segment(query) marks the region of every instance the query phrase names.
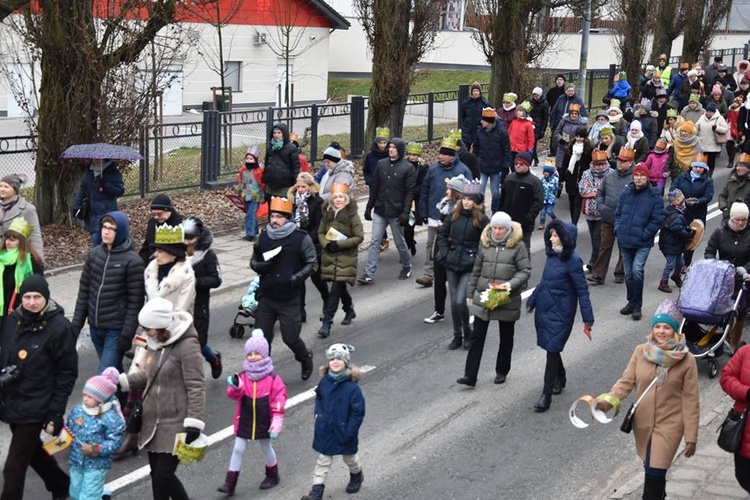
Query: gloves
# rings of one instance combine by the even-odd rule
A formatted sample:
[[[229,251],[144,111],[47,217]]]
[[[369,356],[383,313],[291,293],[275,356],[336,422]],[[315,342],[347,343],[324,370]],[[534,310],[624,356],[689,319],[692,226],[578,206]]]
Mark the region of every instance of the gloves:
[[[366,221],[372,221],[372,212],[369,208],[365,210],[364,217]]]
[[[303,280],[298,274],[294,274],[291,278],[290,282],[292,288],[298,288],[303,281]]]
[[[118,340],[117,349],[118,353],[123,354],[131,349],[132,345],[132,338],[125,336],[121,335]]]
[[[59,414],[49,414],[46,420],[47,422],[45,429],[48,433],[54,436],[58,436],[64,426],[63,417]]]
[[[405,225],[408,223],[409,219],[409,214],[407,213],[401,213],[398,217],[398,224],[401,225]]]
[[[283,417],[279,416],[272,417],[272,420],[269,429],[270,439],[277,439],[282,429],[283,425]]]
[[[697,204],[698,203],[698,199],[696,198],[687,198],[686,197],[685,202],[687,206],[692,206]]]
[[[230,375],[227,379],[227,384],[235,388],[239,388],[240,386],[240,382],[239,375],[237,374],[232,374],[234,375]]]
[[[271,270],[272,266],[271,262],[255,260],[256,261],[251,261],[251,268],[255,271],[260,275],[268,274]]]
[[[330,253],[335,253],[339,251],[339,248],[337,242],[333,241],[334,242],[329,242],[325,247],[326,251]]]
[[[186,427],[185,430],[186,434],[185,439],[185,444],[189,444],[196,440],[200,435],[200,431],[198,428],[192,427]]]
[[[85,456],[95,458],[100,454],[100,445],[94,444],[82,443],[81,447],[81,451]]]

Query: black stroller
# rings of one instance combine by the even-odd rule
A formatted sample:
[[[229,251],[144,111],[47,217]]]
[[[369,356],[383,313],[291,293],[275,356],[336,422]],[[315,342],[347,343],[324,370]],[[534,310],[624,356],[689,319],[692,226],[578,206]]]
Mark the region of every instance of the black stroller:
[[[240,339],[244,336],[246,327],[253,328],[255,325],[255,313],[258,303],[255,297],[255,292],[259,285],[260,281],[257,276],[250,284],[247,290],[243,296],[239,305],[239,310],[235,317],[229,332],[230,337]]]

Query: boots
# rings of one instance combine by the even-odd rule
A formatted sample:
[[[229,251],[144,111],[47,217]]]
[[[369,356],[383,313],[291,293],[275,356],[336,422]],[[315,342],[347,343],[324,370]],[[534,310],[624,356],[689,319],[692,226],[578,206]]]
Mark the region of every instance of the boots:
[[[325,486],[324,484],[316,484],[312,486],[310,492],[306,495],[302,496],[301,500],[322,500]]]
[[[666,478],[660,478],[648,475],[645,475],[643,494],[642,499],[645,500],[663,500],[666,496]]]
[[[546,412],[550,408],[551,402],[551,395],[547,395],[542,393],[538,402],[534,406],[534,411],[539,413]]]
[[[733,350],[736,351],[739,346],[744,327],[744,321],[735,321],[728,333],[727,339]]]
[[[312,351],[308,350],[308,354],[301,362],[301,378],[304,382],[309,379],[313,371],[313,355]]]
[[[210,363],[211,369],[212,379],[216,379],[220,378],[223,370],[221,354],[219,351],[214,351],[214,360]]]
[[[218,491],[224,493],[228,496],[232,496],[234,495],[240,471],[234,471],[228,470],[226,476],[224,484],[218,488]]]
[[[271,467],[267,466],[266,465],[265,470],[266,476],[260,485],[260,489],[264,490],[269,489],[276,485],[280,482],[278,471],[278,462]]]
[[[332,322],[331,320],[326,320],[324,319],[320,328],[318,332],[318,336],[321,338],[327,338],[330,334],[331,330]]]
[[[352,320],[356,318],[356,314],[352,305],[346,310],[345,311],[345,316],[341,323],[341,325],[347,325],[351,324]]]
[[[462,345],[462,336],[460,333],[456,334],[454,332],[454,336],[453,339],[449,345],[448,348],[450,350],[455,350],[461,347]]]
[[[138,455],[138,447],[137,443],[138,439],[138,434],[126,433],[121,446],[116,452],[112,453],[112,458],[116,460],[126,458],[128,454],[132,452],[134,455]]]
[[[451,317],[453,324],[453,332],[454,337],[448,348],[450,350],[454,350],[460,348],[462,345],[462,329],[463,325],[461,317],[462,314],[460,308],[452,304],[451,309]]]
[[[669,281],[667,280],[662,279],[659,283],[658,290],[667,293],[672,293],[672,289],[669,285]]]
[[[566,385],[566,376],[562,375],[564,376],[558,376],[555,381],[553,385],[552,392],[553,395],[559,395],[565,387]]]
[[[350,473],[350,480],[346,487],[346,493],[355,493],[359,491],[364,480],[364,476],[362,471],[360,469],[360,472],[356,474]]]

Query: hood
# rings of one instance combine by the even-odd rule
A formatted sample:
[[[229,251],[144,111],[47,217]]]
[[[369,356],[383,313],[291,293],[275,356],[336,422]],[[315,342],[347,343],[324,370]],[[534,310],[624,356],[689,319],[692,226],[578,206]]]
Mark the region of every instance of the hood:
[[[272,139],[273,135],[273,129],[278,129],[282,131],[284,144],[288,143],[289,141],[289,130],[287,125],[283,123],[277,123],[273,125],[273,126],[269,140]]]
[[[114,241],[112,246],[113,248],[121,246],[124,243],[130,238],[129,228],[130,226],[130,222],[127,216],[123,212],[117,211],[113,211],[105,214],[115,220],[116,226],[116,232]]]
[[[544,234],[544,238],[546,253],[548,256],[557,255],[553,250],[549,238],[551,229],[555,230],[560,238],[563,246],[563,250],[559,256],[561,260],[565,261],[569,259],[575,249],[577,236],[577,227],[570,223],[563,222],[558,219],[554,219],[545,229]]]
[[[523,233],[521,225],[515,221],[511,221],[511,232],[504,244],[508,249],[514,248],[523,241]],[[490,239],[491,226],[488,224],[481,233],[480,241],[483,247],[487,248],[498,245]]]
[[[384,158],[388,156],[388,151],[387,146],[385,150],[380,150],[377,145],[378,140],[374,140],[371,146],[370,150],[376,157],[380,158]]]
[[[397,138],[393,138],[389,141],[389,145],[391,143],[395,145],[398,153],[398,158],[399,160],[405,157],[405,150],[406,144],[404,140],[396,137]]]
[[[631,88],[630,85],[627,80],[619,80],[615,85],[616,88],[623,89],[627,89],[629,90]]]
[[[341,159],[333,168],[330,172],[331,175],[342,173],[350,173],[354,178],[354,167],[351,161],[345,159]]]
[[[196,250],[208,250],[211,246],[213,241],[213,237],[212,233],[210,229],[204,225],[202,228],[196,244]]]
[[[173,313],[172,324],[166,329],[170,332],[170,336],[166,342],[162,343],[150,337],[147,337],[147,346],[153,350],[158,350],[175,343],[181,338],[186,335],[193,323],[193,318],[190,313],[183,311],[176,311]]]

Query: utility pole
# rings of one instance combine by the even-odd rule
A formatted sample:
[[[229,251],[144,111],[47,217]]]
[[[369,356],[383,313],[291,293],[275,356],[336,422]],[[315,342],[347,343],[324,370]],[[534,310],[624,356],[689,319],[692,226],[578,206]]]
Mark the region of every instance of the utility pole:
[[[591,0],[587,0],[586,5],[586,10],[584,15],[582,33],[580,58],[579,69],[579,80],[577,90],[578,96],[585,101],[585,91],[587,75],[586,76],[590,32],[591,24]]]

